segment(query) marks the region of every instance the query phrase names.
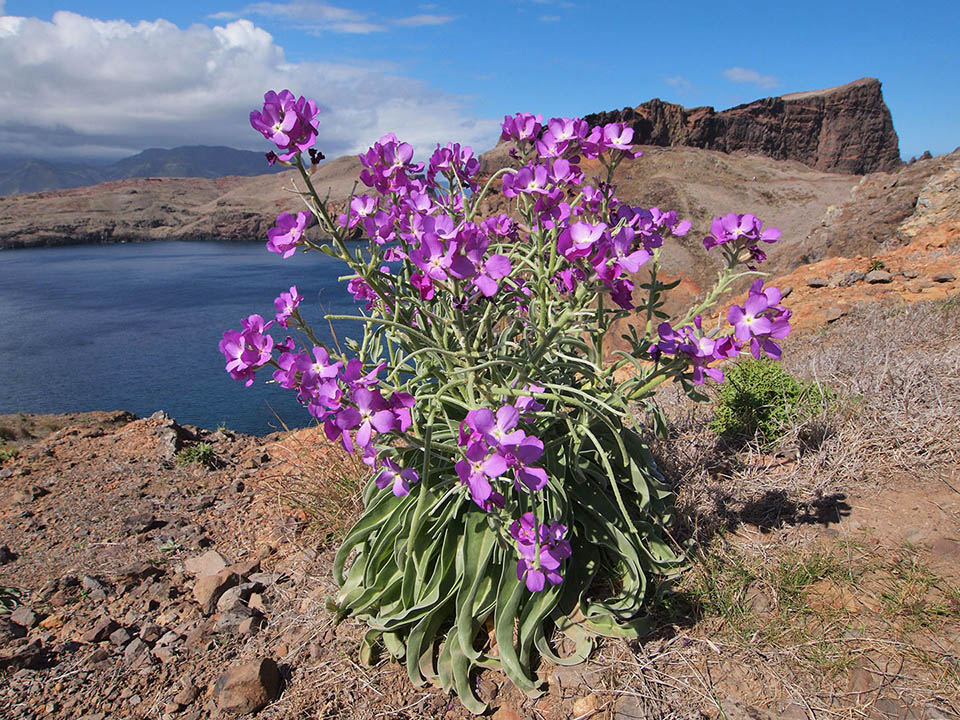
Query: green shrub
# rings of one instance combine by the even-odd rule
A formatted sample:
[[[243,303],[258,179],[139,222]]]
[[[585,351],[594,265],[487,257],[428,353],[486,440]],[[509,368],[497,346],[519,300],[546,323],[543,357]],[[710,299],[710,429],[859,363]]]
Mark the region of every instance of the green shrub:
[[[0,447],[0,463],[12,458],[16,457],[18,453],[18,449],[14,447]]]
[[[192,464],[200,464],[209,467],[213,467],[216,460],[212,447],[209,443],[201,442],[183,449],[176,455],[176,464],[182,466]]]
[[[807,383],[793,376],[778,363],[767,359],[759,360],[749,358],[725,369],[725,381],[718,388],[714,417],[709,428],[718,435],[728,440],[757,438],[768,445],[777,441],[789,425],[808,419],[818,412],[825,396],[824,388],[815,383]]]

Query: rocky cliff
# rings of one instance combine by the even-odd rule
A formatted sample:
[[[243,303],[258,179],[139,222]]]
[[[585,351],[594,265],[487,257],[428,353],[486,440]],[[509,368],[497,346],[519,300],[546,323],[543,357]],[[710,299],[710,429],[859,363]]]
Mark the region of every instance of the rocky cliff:
[[[889,110],[883,100],[880,81],[870,78],[864,78],[839,87],[763,99],[718,112],[711,107],[688,108],[654,99],[636,107],[589,115],[585,118],[593,124],[619,121],[626,122],[635,129],[635,143],[665,146],[689,146],[726,152],[743,151],[780,160],[792,159],[819,170],[855,174],[895,170],[901,163],[898,141]]]

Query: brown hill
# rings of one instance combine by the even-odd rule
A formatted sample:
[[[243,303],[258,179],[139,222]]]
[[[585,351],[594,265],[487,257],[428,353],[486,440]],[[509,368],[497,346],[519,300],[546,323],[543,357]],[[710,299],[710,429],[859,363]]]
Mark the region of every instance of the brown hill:
[[[744,151],[783,160],[790,159],[820,170],[854,174],[894,170],[901,164],[898,141],[889,110],[883,100],[880,81],[872,78],[864,78],[838,87],[762,99],[719,112],[710,107],[687,108],[655,99],[635,107],[589,115],[585,118],[592,124],[623,121],[633,126],[637,143],[662,146],[688,146],[727,152]]]

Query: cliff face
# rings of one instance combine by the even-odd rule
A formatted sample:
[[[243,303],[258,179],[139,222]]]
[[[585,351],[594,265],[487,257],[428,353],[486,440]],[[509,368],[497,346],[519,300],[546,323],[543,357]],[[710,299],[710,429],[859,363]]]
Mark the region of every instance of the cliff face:
[[[726,152],[743,151],[767,156],[779,160],[792,159],[819,170],[852,174],[894,170],[901,165],[898,140],[889,110],[883,100],[880,81],[870,78],[865,78],[839,87],[767,98],[719,112],[710,107],[687,108],[655,99],[632,108],[589,115],[586,119],[591,123],[626,122],[635,130],[635,143],[665,146],[689,146]]]

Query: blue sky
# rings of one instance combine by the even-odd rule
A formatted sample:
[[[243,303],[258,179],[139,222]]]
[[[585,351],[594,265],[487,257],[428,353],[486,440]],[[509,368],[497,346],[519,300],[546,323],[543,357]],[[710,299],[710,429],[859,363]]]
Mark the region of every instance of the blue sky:
[[[0,152],[79,157],[121,158],[145,147],[205,143],[266,150],[265,143],[245,121],[266,90],[288,88],[319,100],[324,110],[320,146],[330,156],[361,150],[389,130],[423,148],[455,139],[485,150],[495,142],[502,115],[522,110],[549,115],[571,115],[635,105],[655,97],[689,106],[708,105],[721,109],[767,96],[836,86],[865,76],[879,77],[898,132],[902,156],[949,152],[960,144],[960,3],[826,2],[602,2],[533,0],[429,3],[276,1],[243,3],[209,0],[155,2],[0,0]]]

